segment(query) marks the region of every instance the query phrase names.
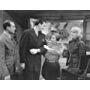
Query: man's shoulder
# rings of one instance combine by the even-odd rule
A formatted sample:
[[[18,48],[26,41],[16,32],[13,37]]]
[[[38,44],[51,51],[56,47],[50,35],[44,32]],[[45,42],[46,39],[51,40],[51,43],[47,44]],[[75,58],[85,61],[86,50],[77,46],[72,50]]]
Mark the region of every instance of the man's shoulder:
[[[24,32],[29,32],[30,29],[25,29]]]
[[[4,41],[6,37],[5,36],[3,32],[0,36],[0,42],[3,42]]]
[[[23,34],[30,34],[32,31],[32,29],[28,29],[24,30]]]

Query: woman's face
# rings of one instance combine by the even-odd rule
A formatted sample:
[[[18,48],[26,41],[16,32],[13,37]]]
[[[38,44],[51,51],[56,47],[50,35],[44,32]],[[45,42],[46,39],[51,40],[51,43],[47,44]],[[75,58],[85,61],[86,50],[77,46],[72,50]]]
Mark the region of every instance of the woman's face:
[[[70,32],[71,37],[73,38],[77,38],[78,36],[78,31],[76,30],[74,30]]]
[[[54,34],[53,36],[52,34],[51,41],[56,41],[56,38]]]
[[[43,30],[46,28],[46,23],[44,21],[43,24],[39,24],[40,29]]]

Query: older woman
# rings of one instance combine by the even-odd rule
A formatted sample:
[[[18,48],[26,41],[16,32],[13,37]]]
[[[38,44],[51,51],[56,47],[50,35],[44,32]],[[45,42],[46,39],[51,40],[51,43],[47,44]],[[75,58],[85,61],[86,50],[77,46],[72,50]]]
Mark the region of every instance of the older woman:
[[[62,70],[62,77],[65,77],[62,79],[77,79],[78,74],[83,71],[82,70],[80,67],[81,61],[83,56],[83,59],[85,59],[85,45],[83,41],[81,41],[81,29],[77,27],[72,27],[71,32],[70,34],[72,38],[69,42],[68,50],[67,51],[67,55],[68,59],[67,62],[68,68]]]

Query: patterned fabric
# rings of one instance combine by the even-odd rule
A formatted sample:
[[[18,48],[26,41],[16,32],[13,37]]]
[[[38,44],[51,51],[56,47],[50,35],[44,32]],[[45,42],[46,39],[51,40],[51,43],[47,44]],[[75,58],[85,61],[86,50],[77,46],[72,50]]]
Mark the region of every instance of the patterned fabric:
[[[77,38],[78,39],[75,39],[69,42],[68,53],[69,57],[68,55],[68,67],[69,65],[68,69],[70,72],[77,73],[79,72],[80,63],[82,59],[81,59],[83,55],[84,57],[86,52],[85,49],[85,45],[83,41],[81,41]]]
[[[15,71],[16,67],[18,67],[20,63],[19,62],[19,58],[18,47],[15,43],[15,40],[14,43],[11,39],[11,37],[10,39],[6,33],[2,33],[2,35],[0,37],[0,79],[4,79],[5,76],[14,74],[14,69]]]
[[[46,59],[51,60],[49,61],[53,61],[57,60],[55,61],[59,60],[60,54],[60,48],[61,50],[60,44],[59,44],[56,42],[49,42],[48,45],[50,48],[55,49],[51,52],[52,51],[47,51],[46,56],[45,54]]]

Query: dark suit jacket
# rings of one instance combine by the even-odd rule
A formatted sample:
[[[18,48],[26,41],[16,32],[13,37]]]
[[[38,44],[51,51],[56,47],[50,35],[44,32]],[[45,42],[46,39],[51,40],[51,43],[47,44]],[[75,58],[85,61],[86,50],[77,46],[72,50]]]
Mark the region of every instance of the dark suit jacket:
[[[12,75],[14,72],[14,68],[17,66],[19,66],[19,53],[18,48],[14,40],[13,42],[10,37],[9,39],[9,35],[8,37],[7,33],[2,33],[2,35],[0,37],[0,79],[2,79],[7,75]]]
[[[20,61],[21,63],[25,63],[26,65],[25,69],[26,68],[28,70],[34,67],[30,67],[33,66],[30,64],[33,64],[37,66],[40,66],[36,68],[39,69],[41,65],[41,55],[44,55],[45,54],[47,50],[43,47],[46,43],[45,39],[45,35],[40,32],[39,31],[38,38],[36,35],[34,30],[32,28],[31,30],[29,29],[25,31],[22,35],[20,42],[20,51],[19,49],[20,55]],[[30,53],[30,49],[40,49],[40,53],[33,55]]]

